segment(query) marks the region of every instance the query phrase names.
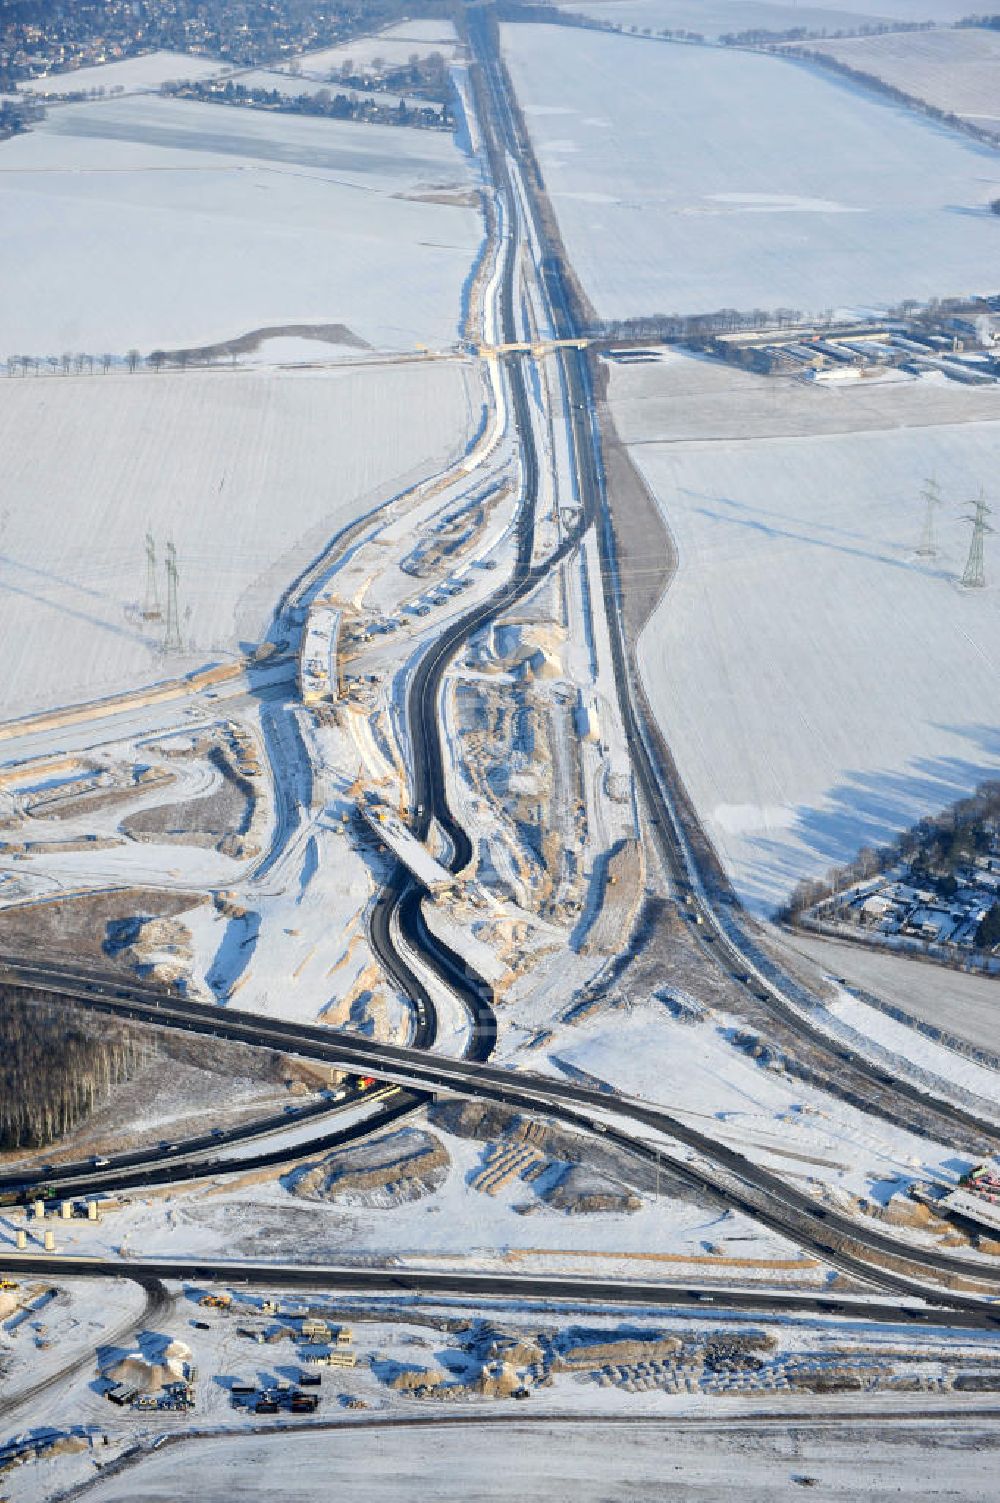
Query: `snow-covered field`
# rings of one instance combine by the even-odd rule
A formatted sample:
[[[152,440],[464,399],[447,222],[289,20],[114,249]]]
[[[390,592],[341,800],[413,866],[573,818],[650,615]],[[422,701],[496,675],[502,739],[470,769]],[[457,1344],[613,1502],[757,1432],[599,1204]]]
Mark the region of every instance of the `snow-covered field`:
[[[898,1428],[884,1422],[802,1426],[790,1437],[785,1427],[752,1422],[736,1427],[620,1424],[590,1417],[583,1423],[530,1423],[518,1417],[497,1425],[465,1424],[301,1435],[224,1438],[172,1447],[143,1461],[138,1469],[87,1489],[93,1503],[131,1503],[136,1496],[157,1503],[191,1492],[205,1503],[226,1503],[235,1493],[253,1503],[285,1497],[292,1467],[296,1498],[306,1503],[329,1498],[331,1476],[336,1475],[336,1495],[347,1503],[407,1503],[424,1492],[440,1503],[476,1503],[487,1499],[570,1498],[591,1503],[612,1499],[670,1498],[672,1503],[772,1503],[807,1485],[813,1499],[871,1500],[904,1495],[910,1500],[958,1499],[973,1503],[990,1495],[996,1474],[996,1433],[955,1416],[945,1427],[927,1423]]]
[[[983,27],[894,33],[879,36],[826,41],[820,49],[825,54],[872,75],[943,110],[950,111],[984,124],[1000,122],[1000,34]]]
[[[799,28],[819,32],[852,32],[866,17],[859,17],[846,6],[838,6],[831,0],[829,4],[804,6],[779,0],[566,0],[561,9],[625,31],[650,32],[654,35],[665,31],[688,32],[712,41],[720,36],[737,35],[749,29],[758,29],[780,34]],[[887,16],[880,14],[877,19],[886,20]]]
[[[697,1277],[717,1283],[734,1273],[725,1258],[733,1258],[741,1281],[768,1287],[823,1286],[830,1270],[793,1243],[743,1215],[676,1200],[665,1192],[658,1200],[645,1196],[640,1210],[571,1215],[536,1201],[532,1188],[518,1177],[492,1195],[472,1189],[469,1182],[485,1168],[484,1144],[433,1129],[452,1160],[445,1181],[436,1192],[394,1209],[364,1207],[353,1196],[310,1201],[291,1195],[277,1170],[188,1190],[172,1189],[149,1198],[134,1195],[127,1206],[96,1225],[78,1219],[57,1228],[57,1245],[68,1254],[113,1256],[123,1242],[134,1256],[188,1258],[208,1255],[319,1263],[358,1259],[372,1264],[430,1269],[463,1267],[528,1274],[531,1270],[657,1279]],[[706,1242],[721,1251],[718,1265],[706,1260]],[[527,1216],[514,1209],[533,1202],[535,1209]],[[3,1235],[8,1247],[13,1239],[8,1229]]]
[[[645,442],[631,450],[662,508],[680,552],[678,575],[640,640],[640,661],[647,689],[688,788],[743,898],[758,911],[776,907],[800,877],[815,875],[959,797],[1000,766],[1000,740],[990,718],[1000,646],[1000,558],[988,539],[988,589],[968,592],[959,586],[971,532],[963,518],[981,484],[990,489],[1000,455],[1000,422],[980,422],[753,440]],[[936,472],[946,498],[937,519],[941,555],[933,561],[914,556],[923,520],[922,486]],[[779,409],[784,399],[778,384],[759,378]]]
[[[769,1070],[733,1043],[740,1019],[718,1012],[697,1023],[672,1021],[663,1007],[655,1003],[624,1018],[598,1016],[562,1033],[549,1049],[545,1067],[553,1074],[558,1061],[598,1081],[611,1083],[641,1099],[656,1102],[686,1122],[782,1176],[809,1178],[835,1192],[884,1200],[893,1188],[913,1182],[915,1165],[923,1164],[928,1175],[953,1187],[959,1167],[953,1151],[876,1118],[784,1072]],[[951,1074],[961,1074],[992,1101],[998,1077],[957,1061]]]
[[[442,187],[468,188],[473,172],[451,134],[229,109],[215,105],[145,96],[59,107],[32,132],[0,144],[0,219],[6,228],[0,253],[0,354],[123,351],[213,343],[268,324],[341,322],[376,346],[398,349],[454,344],[462,325],[462,293],[483,236],[478,211],[453,204],[409,201],[405,195]]]
[[[691,440],[713,441],[789,437],[949,425],[1000,418],[1000,387],[970,387],[940,376],[917,380],[859,381],[834,384],[776,380],[746,372],[717,360],[663,352],[657,362],[612,366],[612,389],[616,427],[624,442],[631,447]]]
[[[323,77],[349,63],[355,69],[371,68],[377,59],[390,66],[404,66],[414,55],[425,57],[437,52],[449,60],[457,53],[457,39],[451,22],[440,19],[410,19],[371,36],[358,37],[338,45],[306,53],[286,66],[286,70],[301,71],[302,76]]]
[[[690,31],[709,38],[757,29],[780,33],[795,29],[821,33],[851,32],[866,24],[894,21],[951,23],[976,12],[966,0],[789,0],[789,4],[776,0],[564,0],[559,8],[624,29]]]
[[[21,85],[24,92],[57,93],[91,90],[141,92],[157,90],[164,82],[202,80],[230,71],[231,67],[218,60],[167,51],[159,51],[104,64],[54,72]]]
[[[582,30],[517,25],[503,27],[504,46],[571,262],[601,316],[785,307],[814,311],[884,306],[901,300],[992,291],[997,286],[1000,225],[986,205],[1000,193],[1000,159],[920,117],[781,58],[725,50],[659,45]]]
[[[478,420],[480,393],[468,370],[455,362],[429,362],[309,375],[222,371],[4,380],[0,385],[0,439],[7,461],[3,514],[0,615],[6,648],[3,716],[154,680],[259,638],[284,587],[341,526],[419,474],[433,473],[464,447]],[[171,536],[178,549],[182,630],[191,651],[178,660],[158,654],[158,630],[128,617],[127,607],[144,596],[143,536],[149,527],[163,546]]]
[[[789,943],[821,965],[826,972],[847,978],[853,985],[878,995],[880,999],[903,1010],[907,1014],[994,1054],[1000,1054],[1000,997],[996,980],[956,972],[902,956],[805,934],[797,934]],[[884,1020],[873,1025],[870,1009],[866,1009],[867,1032],[877,1032],[886,1026]]]

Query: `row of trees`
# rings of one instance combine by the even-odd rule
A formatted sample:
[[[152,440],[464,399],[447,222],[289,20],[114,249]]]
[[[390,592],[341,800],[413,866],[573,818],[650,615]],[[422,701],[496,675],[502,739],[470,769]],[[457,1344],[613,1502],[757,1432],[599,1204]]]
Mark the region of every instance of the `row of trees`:
[[[146,1060],[149,1046],[126,1024],[110,1018],[95,1019],[68,1004],[58,1004],[31,992],[0,992],[0,1151],[42,1147],[68,1134],[98,1105],[107,1098],[113,1086],[129,1078]]]
[[[974,125],[969,119],[941,108],[888,82],[869,70],[852,66],[821,50],[803,48],[788,56],[817,64],[866,87],[908,108],[916,110],[934,120],[992,146],[997,146],[998,130]]]
[[[356,96],[340,93],[334,94],[326,87],[296,95],[262,87],[249,87],[228,79],[223,87],[203,82],[164,86],[162,93],[181,98],[325,118],[403,125],[427,128],[453,129],[454,121],[447,101],[439,106],[429,103],[409,103],[403,98],[393,105],[388,94]]]
[[[673,339],[696,344],[717,334],[785,329],[807,323],[815,328],[836,327],[843,323],[843,315],[831,309],[807,315],[800,310],[781,307],[773,309],[748,309],[724,308],[708,312],[687,314],[657,313],[616,320],[590,321],[584,332],[594,337],[604,337],[616,340]],[[991,312],[990,304],[977,298],[932,298],[924,303],[909,299],[887,310],[886,318],[934,329],[949,317]],[[996,211],[1000,214],[1000,199]]]
[[[358,70],[352,60],[348,59],[329,75],[330,81],[362,90],[380,90],[392,93],[418,94],[443,102],[449,98],[452,86],[448,64],[442,53],[436,51],[424,56],[412,52],[406,65],[388,64],[382,57],[374,56],[366,70]],[[300,70],[295,59],[289,69],[293,74]]]
[[[657,28],[624,23],[611,19],[598,19],[532,0],[502,0],[498,13],[500,20],[539,22],[599,30],[619,34],[707,45],[738,47],[764,46],[784,42],[796,42],[807,39],[840,39],[861,36],[875,36],[891,32],[932,29],[936,23],[928,21],[913,22],[899,21],[885,22],[865,21],[853,26],[835,29],[818,26],[796,26],[780,30],[772,30],[758,27],[706,37],[703,33],[682,28]]]
[[[144,357],[137,349],[131,349],[121,356],[105,352],[99,356],[84,352],[64,353],[60,356],[7,355],[5,363],[8,378],[35,376],[108,373],[115,369],[127,369],[131,374],[146,367],[160,372],[167,364],[184,369],[194,356],[192,351],[167,352],[158,349]]]

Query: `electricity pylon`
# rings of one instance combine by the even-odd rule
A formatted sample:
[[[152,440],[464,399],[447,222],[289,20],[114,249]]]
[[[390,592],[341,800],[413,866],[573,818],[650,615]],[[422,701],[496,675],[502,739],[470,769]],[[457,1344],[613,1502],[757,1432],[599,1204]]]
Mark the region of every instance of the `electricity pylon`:
[[[981,588],[985,585],[984,546],[985,533],[995,531],[986,520],[992,509],[987,504],[983,491],[981,489],[975,504],[975,514],[964,518],[972,524],[973,529],[968,559],[962,579],[963,586],[971,588]]]
[[[147,532],[145,540],[146,564],[146,588],[142,616],[145,621],[158,621],[162,619],[162,614],[156,577],[156,550],[155,541],[151,533]]]
[[[173,541],[168,541],[166,549],[167,602],[164,647],[165,652],[180,652],[182,648],[179,620],[178,593],[178,572],[176,558],[176,551]]]
[[[940,489],[936,480],[933,476],[926,481],[922,493],[925,503],[925,513],[920,542],[916,551],[919,557],[932,558],[937,556],[937,548],[935,539],[934,512],[941,504]]]

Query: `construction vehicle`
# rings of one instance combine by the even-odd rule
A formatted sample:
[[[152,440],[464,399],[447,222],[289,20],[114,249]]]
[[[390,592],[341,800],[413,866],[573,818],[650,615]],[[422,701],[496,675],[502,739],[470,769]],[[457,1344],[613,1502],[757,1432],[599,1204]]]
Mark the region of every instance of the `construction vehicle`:
[[[18,1281],[7,1278],[0,1278],[0,1291],[9,1291],[17,1289],[19,1286]]]
[[[215,1294],[211,1293],[202,1297],[199,1302],[200,1306],[208,1308],[215,1308],[224,1310],[228,1310],[232,1304],[232,1297],[227,1294]]]

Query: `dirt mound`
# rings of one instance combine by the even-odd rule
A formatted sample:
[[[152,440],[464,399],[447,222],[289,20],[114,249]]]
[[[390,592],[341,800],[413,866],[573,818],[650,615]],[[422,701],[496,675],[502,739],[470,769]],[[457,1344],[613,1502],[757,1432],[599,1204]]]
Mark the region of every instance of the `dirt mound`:
[[[398,1391],[405,1391],[410,1392],[422,1388],[431,1388],[438,1387],[445,1382],[444,1374],[437,1369],[403,1368],[394,1375],[388,1382],[388,1386]]]
[[[450,1158],[443,1144],[433,1134],[419,1129],[404,1128],[357,1146],[337,1151],[322,1162],[286,1180],[286,1188],[299,1197],[314,1200],[349,1199],[358,1204],[376,1208],[388,1208],[419,1199],[436,1191],[444,1181],[450,1166]]]
[[[471,1101],[452,1100],[433,1104],[430,1110],[430,1120],[456,1136],[484,1141],[500,1137],[515,1123],[520,1120],[517,1113],[508,1108]]]
[[[179,918],[137,914],[124,919],[108,921],[104,946],[106,954],[125,960],[140,977],[167,983],[184,980],[190,973],[193,951],[190,931]]]
[[[541,1198],[550,1206],[570,1214],[585,1214],[598,1212],[615,1213],[632,1213],[640,1209],[642,1202],[627,1186],[600,1172],[585,1166],[576,1164],[569,1167],[556,1183],[541,1193]]]
[[[578,1343],[562,1351],[553,1364],[553,1369],[593,1369],[608,1365],[632,1365],[671,1357],[681,1350],[682,1342],[676,1337],[664,1336],[646,1338],[640,1337]]]
[[[155,1396],[161,1393],[165,1385],[183,1378],[184,1367],[182,1362],[175,1359],[156,1361],[136,1352],[120,1360],[109,1368],[105,1376],[141,1393]]]
[[[509,1397],[523,1385],[513,1365],[502,1360],[485,1365],[481,1372],[477,1384],[479,1390],[485,1397]]]
[[[149,1340],[143,1338],[144,1349],[125,1354],[104,1369],[103,1376],[138,1392],[154,1396],[158,1395],[166,1385],[184,1378],[186,1365],[192,1354],[187,1344],[179,1340],[156,1337]]]

